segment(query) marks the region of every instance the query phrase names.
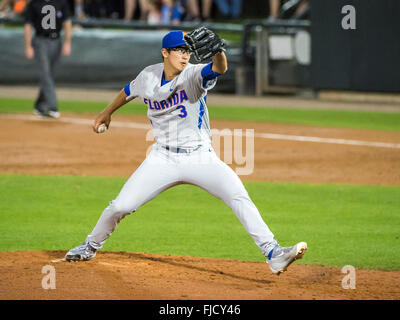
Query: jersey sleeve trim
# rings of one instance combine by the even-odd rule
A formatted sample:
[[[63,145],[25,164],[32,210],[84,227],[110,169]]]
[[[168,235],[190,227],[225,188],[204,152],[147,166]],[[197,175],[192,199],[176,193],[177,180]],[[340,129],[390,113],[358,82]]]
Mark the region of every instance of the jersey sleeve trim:
[[[129,101],[135,98],[139,95],[138,92],[136,84],[138,78],[134,79],[136,80],[133,80],[129,83],[124,86],[124,89],[123,89],[127,97],[126,96],[126,101]]]
[[[212,69],[212,62],[211,62],[204,67],[203,68],[201,72],[201,75],[203,79],[203,86],[205,86],[207,82],[216,78],[220,75],[220,73],[214,72]]]
[[[130,84],[129,82],[126,86],[125,84],[124,91],[128,98],[130,95]]]
[[[205,111],[204,106],[201,100],[201,99],[199,100],[200,104],[199,116],[198,121],[198,127],[200,130],[203,122],[203,118]]]

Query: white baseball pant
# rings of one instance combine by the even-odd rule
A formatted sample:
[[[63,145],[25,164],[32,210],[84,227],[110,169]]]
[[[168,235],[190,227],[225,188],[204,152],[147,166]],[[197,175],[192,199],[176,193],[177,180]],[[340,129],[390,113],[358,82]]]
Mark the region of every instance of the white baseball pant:
[[[105,209],[93,230],[88,236],[89,245],[99,250],[124,217],[137,210],[143,205],[165,190],[179,184],[190,184],[195,185],[205,190],[214,196],[224,201],[234,212],[248,233],[266,257],[269,252],[277,243],[273,234],[263,220],[258,210],[250,198],[241,180],[231,168],[218,158],[212,147],[203,146],[196,150],[189,153],[178,153],[167,150],[162,146],[155,143],[150,153],[139,167],[126,182],[116,199],[110,202],[109,206]]]

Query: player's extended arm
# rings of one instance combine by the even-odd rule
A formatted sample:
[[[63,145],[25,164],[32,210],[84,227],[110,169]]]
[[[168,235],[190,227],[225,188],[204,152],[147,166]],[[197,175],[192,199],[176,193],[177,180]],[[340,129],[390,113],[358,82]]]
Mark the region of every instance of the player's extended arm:
[[[224,74],[227,70],[228,69],[227,64],[228,66],[227,59],[225,53],[226,52],[221,52],[217,54],[212,58],[213,65],[212,63],[212,71],[216,72],[220,74]]]
[[[111,103],[97,116],[93,124],[93,129],[97,134],[98,132],[98,127],[103,123],[105,124],[107,128],[108,128],[111,121],[111,115],[118,109],[124,105],[128,102],[132,100],[132,99],[128,101],[126,100],[127,96],[123,88]]]

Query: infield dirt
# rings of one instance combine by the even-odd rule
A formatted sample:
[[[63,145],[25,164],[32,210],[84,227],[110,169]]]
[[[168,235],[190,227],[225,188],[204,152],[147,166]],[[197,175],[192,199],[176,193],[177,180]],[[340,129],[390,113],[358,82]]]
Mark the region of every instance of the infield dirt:
[[[292,265],[286,273],[278,277],[272,274],[265,263],[203,258],[120,252],[100,252],[94,260],[83,263],[68,263],[62,260],[65,252],[32,251],[28,252],[0,252],[0,299],[232,299],[400,299],[400,271],[357,270],[357,290],[344,290],[341,284],[344,275],[339,268]],[[0,134],[0,173],[117,176],[128,177],[144,159],[146,150],[153,142],[145,139],[147,130],[113,127],[102,135],[94,134],[90,126],[53,120],[39,121],[16,119],[1,113],[2,127]],[[240,176],[244,180],[257,180],[314,183],[400,185],[400,149],[275,140],[255,138],[255,166],[252,175]],[[258,132],[268,132],[295,135],[400,143],[400,133],[376,131],[310,127],[305,126],[226,121],[211,121],[212,128],[251,128]],[[57,290],[43,290],[41,284],[43,276],[41,270],[44,265],[54,265],[57,277]],[[116,116],[112,119],[119,121],[132,121],[148,124],[148,120],[141,116]],[[91,119],[94,115],[80,115],[79,118]],[[72,118],[79,116],[62,114]]]
[[[153,144],[154,140],[145,141],[149,130],[111,126],[107,133],[95,134],[89,124],[68,123],[55,120],[34,121],[27,118],[18,119],[6,114],[0,114],[2,120],[2,129],[0,133],[0,173],[100,176],[112,176],[129,177],[145,158],[146,150]],[[244,180],[282,182],[393,185],[400,185],[400,149],[296,141],[264,139],[256,137],[254,145],[254,171],[249,175],[240,176]],[[400,133],[395,132],[333,128],[231,121],[216,121],[211,121],[212,128],[221,129],[244,129],[254,129],[256,133],[268,133],[303,136],[395,143],[400,144]],[[131,121],[150,126],[147,118],[143,116],[122,116],[114,115],[113,121],[129,123]],[[63,114],[63,117],[85,119],[90,123],[94,115],[85,115]],[[220,156],[223,160],[224,142],[221,138]],[[233,162],[230,166],[234,169],[244,166]]]
[[[265,263],[232,260],[121,252],[99,252],[95,259],[87,262],[64,262],[64,251],[24,251],[22,252],[4,252],[0,254],[1,280],[0,299],[65,299],[69,300],[86,299],[94,300],[98,299],[173,300],[215,300],[279,300],[284,299],[309,300],[364,299],[373,300],[392,299],[396,300],[400,298],[400,272],[373,270],[357,270],[356,289],[343,289],[342,282],[344,275],[339,268],[319,266],[306,266],[292,265],[287,272],[277,276],[272,274]],[[55,269],[55,289],[42,289],[43,276],[42,268],[47,265],[52,265]]]

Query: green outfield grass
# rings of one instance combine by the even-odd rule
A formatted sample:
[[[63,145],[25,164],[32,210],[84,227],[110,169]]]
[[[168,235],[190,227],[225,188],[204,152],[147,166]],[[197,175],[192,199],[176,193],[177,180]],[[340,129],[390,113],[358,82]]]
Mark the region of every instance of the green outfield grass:
[[[391,113],[360,111],[326,110],[317,110],[274,108],[238,107],[213,107],[211,104],[209,111],[211,119],[253,121],[321,126],[344,128],[383,130],[400,132],[400,113]],[[60,101],[60,111],[65,112],[88,113],[97,113],[104,109],[108,102]],[[32,113],[33,99],[16,99],[0,98],[0,112],[5,113]],[[117,114],[136,114],[145,115],[147,110],[145,105],[141,103],[133,102],[126,105],[117,111]]]
[[[400,241],[399,237],[400,205],[400,186],[315,185],[286,183],[251,182],[245,184],[251,197],[262,213],[263,217],[283,247],[299,241],[307,241],[309,246],[308,254],[298,263],[337,266],[352,265],[357,268],[373,268],[393,270],[400,270]],[[94,226],[107,203],[116,197],[125,181],[124,178],[10,175],[2,174],[0,178],[0,251],[29,250],[66,250],[81,243]],[[193,256],[224,258],[253,261],[264,261],[261,253],[233,213],[223,202],[194,186],[182,185],[166,191],[131,215],[125,218],[106,244],[104,250],[154,253]]]

